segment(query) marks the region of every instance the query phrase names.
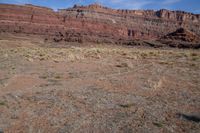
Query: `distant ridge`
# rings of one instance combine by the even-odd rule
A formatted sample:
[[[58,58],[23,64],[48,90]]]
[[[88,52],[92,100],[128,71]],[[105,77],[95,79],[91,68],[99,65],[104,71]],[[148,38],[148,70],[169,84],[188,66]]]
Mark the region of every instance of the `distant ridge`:
[[[54,11],[49,8],[38,6],[27,4],[29,5],[20,5],[0,4],[0,32],[7,32],[16,34],[18,33],[27,34],[31,34],[43,36],[49,40],[53,40],[57,42],[63,41],[88,42],[124,43],[123,42],[138,40],[157,40],[173,32],[182,27],[186,30],[191,31],[197,36],[200,37],[200,14],[195,14],[182,11],[173,11],[162,9],[157,11],[149,10],[118,10],[109,8],[98,4],[94,4],[86,6],[82,6],[76,5],[74,7],[65,9],[59,9],[58,11]]]

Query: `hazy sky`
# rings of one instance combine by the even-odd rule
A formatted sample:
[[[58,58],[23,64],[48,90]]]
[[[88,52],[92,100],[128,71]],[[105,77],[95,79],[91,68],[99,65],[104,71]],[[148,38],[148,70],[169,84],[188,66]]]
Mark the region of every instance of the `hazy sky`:
[[[26,3],[37,5],[49,7],[55,9],[53,10],[64,8],[71,7],[75,4],[87,5],[96,2],[101,3],[102,5],[114,8],[125,9],[153,9],[155,10],[162,9],[181,10],[187,11],[200,14],[200,0],[0,0],[0,3],[4,3],[23,4],[28,4]]]

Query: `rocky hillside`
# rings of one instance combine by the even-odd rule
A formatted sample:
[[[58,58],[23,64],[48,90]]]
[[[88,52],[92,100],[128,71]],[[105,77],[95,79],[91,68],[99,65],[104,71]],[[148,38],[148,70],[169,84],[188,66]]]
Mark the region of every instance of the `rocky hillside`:
[[[178,29],[174,32],[172,33],[167,34],[169,35],[164,36],[164,39],[177,40],[189,42],[193,42],[196,43],[194,42],[198,43],[199,39],[200,40],[198,36],[190,31],[183,29],[185,28],[182,28]]]
[[[192,32],[198,36],[200,36],[200,14],[194,14],[181,11],[177,11],[161,10],[157,11],[149,10],[118,10],[112,9],[105,7],[96,4],[87,6],[79,6],[75,5],[73,8],[63,9],[56,11],[48,8],[30,5],[16,5],[0,4],[0,32],[20,33],[42,35],[47,39],[52,39],[57,42],[62,41],[73,41],[80,42],[84,41],[103,42],[123,42],[123,41],[139,39],[144,40],[155,40],[160,38],[183,27]]]
[[[179,28],[181,29],[178,29],[174,32],[168,34],[164,36],[160,39],[160,43],[161,42],[168,45],[169,46],[173,47],[186,48],[200,48],[200,37],[194,33],[190,31],[183,28]]]

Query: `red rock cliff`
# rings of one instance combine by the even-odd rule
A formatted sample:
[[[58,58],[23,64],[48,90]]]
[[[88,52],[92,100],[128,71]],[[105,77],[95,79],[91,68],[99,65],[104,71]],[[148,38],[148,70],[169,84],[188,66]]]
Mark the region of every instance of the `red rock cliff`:
[[[4,32],[21,33],[43,35],[51,37],[54,37],[55,41],[79,41],[83,40],[92,41],[106,41],[111,42],[121,40],[144,39],[156,39],[169,33],[172,32],[181,27],[187,28],[188,30],[192,31],[199,36],[200,34],[200,15],[178,11],[161,10],[157,11],[149,10],[116,10],[101,6],[96,4],[87,6],[79,6],[75,5],[73,8],[63,9],[56,12],[48,8],[30,5],[16,5],[0,4],[0,32]]]

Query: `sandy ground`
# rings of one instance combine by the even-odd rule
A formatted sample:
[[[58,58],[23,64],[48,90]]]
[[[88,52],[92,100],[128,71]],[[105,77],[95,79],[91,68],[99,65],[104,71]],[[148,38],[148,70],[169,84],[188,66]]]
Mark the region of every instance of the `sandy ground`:
[[[157,49],[115,46],[111,45],[105,46],[98,45],[92,46],[70,46],[65,48],[57,47],[50,47],[57,45],[48,44],[41,45],[45,42],[24,38],[10,38],[0,37],[0,131],[12,133],[68,133],[91,132],[100,133],[104,132],[129,133],[135,132],[148,133],[196,133],[200,131],[200,52],[197,50],[165,49]]]

